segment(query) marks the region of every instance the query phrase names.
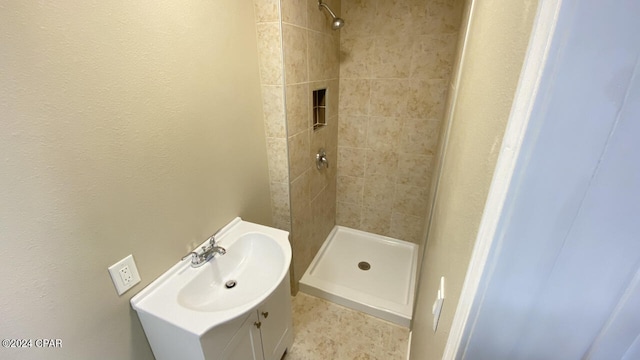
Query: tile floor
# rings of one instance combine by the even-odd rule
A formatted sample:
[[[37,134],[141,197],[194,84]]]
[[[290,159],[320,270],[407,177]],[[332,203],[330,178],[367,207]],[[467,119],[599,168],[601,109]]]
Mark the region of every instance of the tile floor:
[[[292,298],[294,335],[294,344],[283,360],[406,360],[409,333],[408,329],[309,295],[299,292],[296,296]]]

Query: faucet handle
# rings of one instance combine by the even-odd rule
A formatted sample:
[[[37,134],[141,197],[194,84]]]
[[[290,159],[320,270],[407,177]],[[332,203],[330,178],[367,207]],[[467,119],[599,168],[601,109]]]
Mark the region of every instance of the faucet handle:
[[[215,246],[216,244],[216,237],[220,231],[225,227],[223,226],[215,231],[212,235],[210,235],[208,239],[211,246]]]
[[[189,253],[182,258],[181,261],[184,261],[186,259],[190,256],[192,257],[192,262],[194,258],[198,256],[197,252],[193,251]]]

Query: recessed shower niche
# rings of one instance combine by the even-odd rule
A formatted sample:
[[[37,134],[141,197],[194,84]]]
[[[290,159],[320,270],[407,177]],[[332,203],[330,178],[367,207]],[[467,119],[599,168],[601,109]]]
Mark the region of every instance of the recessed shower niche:
[[[326,125],[326,96],[327,88],[313,90],[313,129],[316,130]]]

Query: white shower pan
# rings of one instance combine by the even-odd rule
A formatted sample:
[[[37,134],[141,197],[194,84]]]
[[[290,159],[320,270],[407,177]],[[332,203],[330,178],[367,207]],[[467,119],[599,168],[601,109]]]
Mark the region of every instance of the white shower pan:
[[[300,281],[300,290],[304,292],[409,328],[412,315],[417,266],[418,246],[409,242],[373,234],[341,226],[335,226]],[[365,270],[368,264],[370,268]]]

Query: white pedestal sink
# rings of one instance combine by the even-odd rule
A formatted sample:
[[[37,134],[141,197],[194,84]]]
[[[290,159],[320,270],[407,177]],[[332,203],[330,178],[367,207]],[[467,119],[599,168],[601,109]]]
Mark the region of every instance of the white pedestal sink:
[[[131,304],[138,314],[156,359],[259,359],[278,360],[292,343],[291,309],[288,270],[291,260],[291,251],[287,232],[248,222],[236,218],[222,229],[216,237],[218,245],[227,249],[226,255],[218,255],[207,263],[197,268],[191,267],[189,259],[179,262],[131,299]],[[231,280],[236,284],[230,288],[224,285]]]

